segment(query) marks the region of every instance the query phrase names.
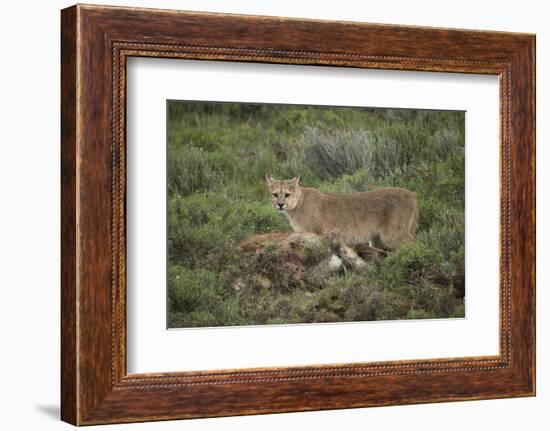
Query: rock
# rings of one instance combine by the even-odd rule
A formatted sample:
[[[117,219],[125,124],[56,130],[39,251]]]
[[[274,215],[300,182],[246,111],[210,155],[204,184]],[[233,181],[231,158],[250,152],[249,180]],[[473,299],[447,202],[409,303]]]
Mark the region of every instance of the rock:
[[[367,244],[363,244],[351,247],[340,242],[337,235],[319,235],[311,233],[297,232],[273,232],[252,236],[242,241],[237,245],[240,251],[251,256],[255,266],[255,273],[249,275],[256,285],[268,288],[275,286],[285,286],[289,288],[297,283],[300,284],[305,278],[320,279],[348,268],[352,268],[364,270],[366,262],[362,259],[385,255],[385,252]],[[235,291],[239,291],[241,286],[234,286]]]
[[[283,241],[288,238],[291,232],[272,232],[274,233],[269,233],[257,235],[248,238],[240,242],[238,246],[241,251],[249,253],[250,252],[254,252],[260,250],[264,248],[269,241],[278,242]]]
[[[239,248],[242,252],[249,253],[254,253],[260,257],[269,247],[273,247],[280,253],[279,255],[288,271],[292,273],[295,279],[299,280],[303,279],[307,272],[311,271],[318,275],[325,275],[332,272],[336,272],[340,270],[342,266],[342,259],[336,252],[340,247],[329,238],[325,238],[312,233],[288,232],[275,232],[271,233],[258,235],[245,239],[239,244]]]
[[[235,292],[239,292],[244,286],[244,284],[242,280],[240,279],[238,279],[233,282],[232,287]]]

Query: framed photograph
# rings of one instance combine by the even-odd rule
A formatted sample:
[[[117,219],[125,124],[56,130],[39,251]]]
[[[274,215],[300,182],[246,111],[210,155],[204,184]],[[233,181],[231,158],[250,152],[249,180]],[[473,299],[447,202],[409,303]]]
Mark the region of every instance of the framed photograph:
[[[535,395],[535,35],[96,6],[78,5],[62,10],[62,287],[62,420],[82,425],[528,396]]]

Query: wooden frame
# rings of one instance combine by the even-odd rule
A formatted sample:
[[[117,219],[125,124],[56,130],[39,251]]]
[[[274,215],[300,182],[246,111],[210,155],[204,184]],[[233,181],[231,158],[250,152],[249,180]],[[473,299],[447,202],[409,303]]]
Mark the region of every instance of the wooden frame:
[[[78,5],[62,11],[62,97],[62,326],[61,419],[76,425],[328,409],[535,395],[535,39],[534,35],[306,20]],[[499,356],[301,367],[127,375],[125,362],[125,67],[127,57],[135,56],[314,65],[492,74],[500,76],[501,136],[501,183],[500,352]]]

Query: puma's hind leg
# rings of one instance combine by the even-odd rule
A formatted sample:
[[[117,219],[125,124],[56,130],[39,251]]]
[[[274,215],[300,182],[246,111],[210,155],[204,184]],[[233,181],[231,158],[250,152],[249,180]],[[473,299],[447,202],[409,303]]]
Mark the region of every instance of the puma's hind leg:
[[[402,229],[397,231],[388,233],[381,235],[381,239],[385,247],[390,250],[394,250],[404,243],[413,240],[414,236],[410,232],[409,230]]]

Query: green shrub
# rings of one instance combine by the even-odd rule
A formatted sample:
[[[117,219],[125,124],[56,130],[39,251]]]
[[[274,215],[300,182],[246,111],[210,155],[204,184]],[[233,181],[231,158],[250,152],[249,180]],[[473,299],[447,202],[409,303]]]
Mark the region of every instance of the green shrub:
[[[320,178],[324,180],[333,179],[345,174],[351,174],[360,169],[365,168],[369,165],[371,157],[371,135],[367,132],[363,130],[333,130],[335,129],[324,130],[308,127],[304,132],[302,145],[306,148],[306,162],[311,171]]]
[[[168,202],[168,252],[172,263],[184,263],[188,266],[205,265],[216,265],[217,269],[240,259],[235,250],[238,242],[246,237],[255,234],[288,229],[288,222],[267,205],[233,198],[224,193],[199,193],[186,197],[175,195],[170,196]]]
[[[168,280],[168,287],[169,309],[177,311],[169,314],[169,326],[215,326],[236,324],[240,318],[234,294],[219,275],[206,269],[188,269],[173,265],[169,267]]]
[[[433,271],[441,265],[441,260],[440,256],[435,250],[427,248],[419,241],[412,241],[402,245],[403,246],[391,253],[388,257],[384,259],[381,265],[381,276],[388,287],[401,286],[406,283],[416,282],[421,279],[426,277],[430,277]]]
[[[207,190],[221,180],[221,174],[214,170],[202,148],[193,147],[189,147],[185,153],[175,152],[168,157],[168,165],[169,191],[184,196]]]

